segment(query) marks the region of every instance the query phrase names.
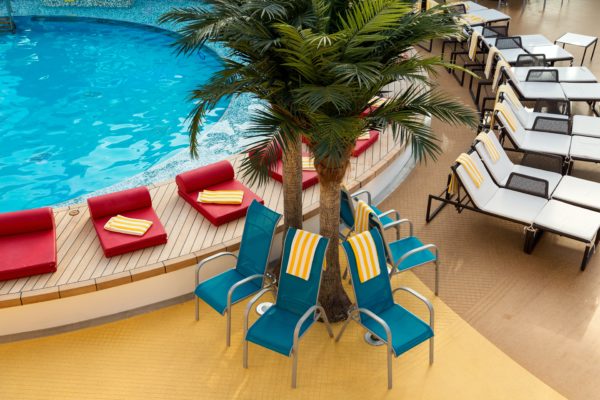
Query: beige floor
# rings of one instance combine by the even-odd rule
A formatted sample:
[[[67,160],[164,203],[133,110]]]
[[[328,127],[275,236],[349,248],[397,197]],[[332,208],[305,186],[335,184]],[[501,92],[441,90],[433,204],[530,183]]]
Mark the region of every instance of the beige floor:
[[[424,343],[394,361],[394,389],[387,391],[385,349],[367,346],[362,338],[362,329],[356,324],[350,325],[339,344],[328,338],[323,324],[318,324],[309,331],[301,342],[299,364],[298,389],[290,389],[291,360],[254,345],[250,346],[250,362],[248,371],[242,368],[242,305],[236,306],[233,316],[232,348],[226,349],[224,339],[225,319],[202,304],[200,322],[194,322],[192,301],[110,324],[45,338],[0,345],[0,400],[57,399],[65,400],[102,399],[380,399],[557,399],[561,396],[500,351],[459,317],[439,299],[433,299],[436,313],[436,360],[432,367],[428,366],[428,346]],[[411,273],[406,273],[394,283],[413,287],[432,299],[434,295]],[[428,315],[425,307],[406,295],[398,294],[397,300],[424,318]],[[338,323],[334,328],[336,334],[340,327]]]
[[[544,236],[531,256],[521,251],[523,237],[522,226],[466,211],[460,215],[449,206],[429,225],[424,224],[427,194],[441,192],[446,180],[449,166],[459,153],[467,149],[476,133],[449,127],[434,122],[434,129],[443,141],[444,153],[437,162],[419,166],[393,195],[384,202],[382,209],[396,208],[417,223],[417,232],[423,239],[440,245],[443,263],[441,298],[487,338],[535,375],[570,399],[600,399],[600,316],[599,304],[600,288],[600,255],[596,254],[585,272],[578,271],[583,248],[580,243],[550,235]],[[509,12],[513,17],[510,34],[543,32],[552,41],[567,31],[600,36],[600,3],[596,0],[565,0],[561,10],[559,0],[548,0],[546,11],[542,12],[542,0],[531,1],[521,16],[520,1],[515,1]],[[439,83],[447,91],[461,96],[465,102],[470,102],[466,89],[460,89],[457,83],[443,72],[439,77]],[[600,182],[600,165],[577,166],[574,174]],[[585,64],[600,78],[600,49],[591,64],[588,59]],[[430,270],[416,272],[429,286],[432,282]],[[575,47],[576,66],[582,53]],[[498,2],[481,1],[488,7]]]

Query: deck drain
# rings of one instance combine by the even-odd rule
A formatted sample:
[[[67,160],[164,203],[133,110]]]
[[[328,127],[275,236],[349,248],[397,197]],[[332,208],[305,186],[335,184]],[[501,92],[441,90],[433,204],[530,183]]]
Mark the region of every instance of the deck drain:
[[[71,210],[70,210],[68,214],[71,216],[75,216],[79,214],[79,210],[75,209]]]
[[[262,302],[264,303],[260,303],[256,308],[256,310],[257,314],[262,315],[274,304],[270,302]]]
[[[385,344],[385,342],[376,336],[369,332],[365,332],[364,339],[367,344],[374,346],[380,346],[384,344]]]

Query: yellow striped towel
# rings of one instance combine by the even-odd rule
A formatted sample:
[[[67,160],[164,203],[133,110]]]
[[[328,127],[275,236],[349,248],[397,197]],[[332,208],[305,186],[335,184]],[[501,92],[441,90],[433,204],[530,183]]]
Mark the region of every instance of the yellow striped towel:
[[[477,188],[479,188],[483,182],[483,176],[469,155],[465,153],[463,153],[457,158],[456,162],[460,164],[464,168],[471,179]]]
[[[497,62],[492,83],[492,91],[496,91],[500,83],[501,78],[502,74],[501,73],[503,69],[510,70],[510,65],[505,59],[501,57],[499,61]]]
[[[482,131],[477,135],[476,139],[483,143],[485,148],[491,159],[494,163],[498,161],[500,157],[500,155],[497,149],[487,133]]]
[[[320,235],[302,230],[296,230],[294,237],[292,241],[291,248],[286,269],[286,273],[290,274],[305,280],[309,279],[314,256],[318,242],[321,237]]]
[[[354,232],[361,233],[369,230],[369,218],[370,214],[374,213],[374,211],[367,203],[362,200],[359,200],[355,211],[355,215]]]
[[[360,282],[363,283],[378,276],[381,272],[381,270],[376,246],[371,233],[367,231],[354,236],[348,239],[356,260],[359,278]]]
[[[208,190],[203,190],[205,191],[199,192],[197,201],[201,203],[212,204],[222,204],[237,205],[242,204],[244,194],[244,190],[218,190],[214,191]]]
[[[495,124],[495,117],[497,113],[501,113],[503,117],[511,131],[511,132],[515,132],[517,125],[514,115],[507,105],[503,103],[496,103],[494,107],[494,111],[491,118],[490,127],[493,127]]]
[[[314,158],[310,157],[304,157],[303,155],[302,160],[302,170],[305,171],[314,171],[316,170],[314,164]]]
[[[121,215],[117,215],[109,219],[103,228],[108,231],[125,234],[139,236],[143,236],[152,225],[154,223],[151,221],[141,219],[137,219],[125,217]]]
[[[474,60],[476,56],[480,34],[475,30],[473,30],[470,38],[469,53],[469,58],[470,60]]]
[[[501,84],[498,89],[496,98],[495,103],[498,103],[500,99],[500,95],[502,94],[511,101],[512,104],[520,110],[524,108],[523,104],[521,102],[516,94],[513,90],[511,86],[507,84]]]
[[[366,140],[370,139],[371,136],[370,131],[366,131],[360,135],[357,139],[358,140]]]
[[[388,99],[384,97],[379,96],[375,96],[368,102],[370,103],[370,107],[377,108],[382,106]]]
[[[499,50],[495,47],[490,47],[486,61],[486,64],[484,70],[484,74],[487,79],[489,79],[491,74],[492,69],[495,59],[496,54],[500,55]]]

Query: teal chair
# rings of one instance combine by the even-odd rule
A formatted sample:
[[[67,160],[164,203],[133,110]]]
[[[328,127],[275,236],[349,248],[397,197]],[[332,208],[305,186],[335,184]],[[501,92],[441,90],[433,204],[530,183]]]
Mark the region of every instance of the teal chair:
[[[417,237],[413,235],[413,226],[411,221],[407,219],[403,219],[395,221],[391,224],[383,225],[382,221],[375,215],[371,213],[369,222],[370,228],[376,228],[383,239],[385,253],[389,263],[394,267],[390,272],[390,277],[394,274],[406,271],[423,265],[430,264],[434,266],[435,282],[435,295],[438,296],[439,292],[439,267],[440,263],[439,252],[437,246],[433,244],[425,244]],[[385,241],[384,231],[392,227],[403,225],[404,224],[409,224],[409,235],[391,242]]]
[[[385,272],[386,258],[383,238],[376,228],[362,234],[371,236],[375,244],[381,272],[373,278],[361,283],[358,273],[358,263],[349,242],[342,242],[348,261],[356,303],[348,313],[348,317],[336,338],[336,343],[340,339],[350,321],[354,320],[387,345],[388,389],[392,389],[392,356],[397,357],[429,339],[430,349],[429,363],[433,364],[434,348],[434,312],[432,304],[423,296],[409,288],[402,287],[392,290],[389,275]],[[430,320],[428,324],[395,302],[393,296],[396,291],[406,291],[425,303],[429,310]]]
[[[195,274],[195,312],[196,320],[199,320],[199,300],[201,299],[218,312],[227,315],[227,325],[226,344],[230,347],[231,325],[231,306],[257,292],[265,285],[265,273],[276,228],[281,216],[258,202],[254,200],[248,209],[238,256],[230,252],[221,252],[199,262]],[[231,268],[199,284],[199,273],[204,266],[214,260],[227,256],[232,259]]]
[[[245,312],[244,329],[243,366],[248,369],[248,341],[286,356],[291,356],[293,361],[292,372],[292,387],[296,388],[296,382],[299,341],[305,332],[319,319],[323,320],[330,337],[334,336],[323,308],[318,303],[318,297],[325,254],[328,242],[327,238],[319,237],[314,251],[310,274],[306,280],[287,273],[286,268],[290,257],[292,242],[298,230],[290,228],[286,236],[275,303],[249,328],[248,318],[255,302],[264,294],[270,291],[274,292],[274,288],[266,288],[260,291],[248,304]]]
[[[372,204],[372,198],[370,192],[366,190],[361,190],[354,193],[350,194],[346,188],[342,186],[341,189],[340,217],[343,226],[352,232],[354,230],[355,220],[355,208],[354,203],[358,201],[361,197],[365,199],[367,203],[377,215],[385,227],[390,226],[396,228],[396,235],[398,240],[400,237],[400,226],[392,224],[396,221],[400,219],[400,213],[394,209],[383,212]],[[346,239],[347,235],[340,233],[341,239]]]

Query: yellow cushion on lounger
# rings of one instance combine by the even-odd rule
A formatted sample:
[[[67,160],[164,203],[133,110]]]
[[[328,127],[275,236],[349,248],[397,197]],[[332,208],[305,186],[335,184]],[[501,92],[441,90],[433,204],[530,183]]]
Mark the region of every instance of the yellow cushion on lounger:
[[[308,280],[310,276],[311,268],[316,248],[317,245],[321,236],[313,233],[301,230],[296,230],[291,246],[288,262],[286,268],[286,273],[293,275],[304,280]]]
[[[244,191],[240,190],[219,190],[215,191],[205,190],[198,193],[198,202],[202,203],[211,204],[222,204],[237,205],[242,204],[244,193]]]
[[[311,157],[307,157],[303,156],[302,159],[302,170],[305,171],[314,171],[316,170],[314,166],[314,159]]]
[[[110,218],[105,225],[104,229],[108,231],[125,234],[139,236],[143,236],[152,225],[154,223],[151,221],[140,219],[128,218],[121,215],[117,215],[117,216]]]
[[[347,240],[353,251],[358,268],[358,273],[360,282],[363,283],[373,278],[378,276],[381,272],[376,246],[370,232],[367,231],[356,235]]]

